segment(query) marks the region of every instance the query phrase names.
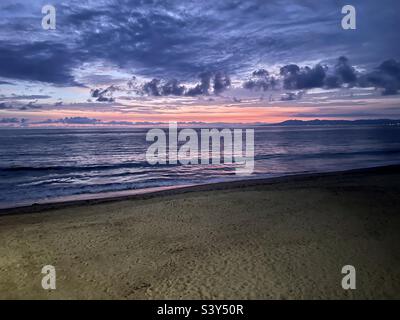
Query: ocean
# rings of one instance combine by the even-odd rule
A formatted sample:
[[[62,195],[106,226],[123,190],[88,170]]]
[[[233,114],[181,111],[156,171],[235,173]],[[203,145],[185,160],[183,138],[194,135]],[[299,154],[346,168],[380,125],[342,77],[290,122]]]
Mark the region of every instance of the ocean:
[[[235,166],[227,164],[213,165],[151,165],[146,162],[145,153],[150,143],[145,138],[148,129],[138,128],[127,128],[41,129],[0,129],[0,209],[38,203],[89,198],[115,194],[138,193],[174,187],[244,179],[235,174]],[[370,126],[300,126],[296,127],[262,126],[255,128],[255,169],[253,174],[245,179],[264,178],[305,173],[325,172],[394,164],[400,164],[400,126]]]

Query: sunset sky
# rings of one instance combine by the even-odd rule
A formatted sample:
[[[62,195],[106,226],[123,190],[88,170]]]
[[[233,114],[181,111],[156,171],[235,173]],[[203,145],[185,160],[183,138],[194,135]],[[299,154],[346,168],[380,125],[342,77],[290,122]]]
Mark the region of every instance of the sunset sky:
[[[180,0],[140,1],[117,0],[75,1],[32,0],[28,1],[1,0],[0,8],[0,126],[14,126],[128,125],[139,123],[177,121],[181,122],[270,123],[291,119],[373,119],[383,118],[400,119],[400,62],[399,20],[400,4],[399,0],[330,0],[324,1],[310,0],[184,1]],[[342,6],[352,4],[357,11],[357,30],[345,30],[341,28]],[[42,25],[42,6],[51,3],[56,9],[56,30],[43,30]]]

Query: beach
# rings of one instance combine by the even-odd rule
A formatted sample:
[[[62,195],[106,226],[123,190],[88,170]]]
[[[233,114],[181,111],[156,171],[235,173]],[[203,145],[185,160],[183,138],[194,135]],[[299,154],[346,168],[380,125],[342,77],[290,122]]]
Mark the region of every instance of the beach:
[[[0,299],[298,299],[400,299],[400,165],[379,168],[214,184],[114,199],[102,199],[2,210],[0,214]],[[57,276],[57,289],[48,291],[41,288],[42,268],[46,265],[54,265]],[[357,273],[355,290],[344,290],[340,284],[344,275],[340,272],[345,264],[354,266]]]

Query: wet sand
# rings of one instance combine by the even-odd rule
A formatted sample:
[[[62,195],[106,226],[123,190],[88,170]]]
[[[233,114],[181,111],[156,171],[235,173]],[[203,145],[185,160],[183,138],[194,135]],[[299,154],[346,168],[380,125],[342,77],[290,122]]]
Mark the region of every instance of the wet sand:
[[[309,175],[210,185],[129,197],[34,206],[0,211],[0,299],[209,299],[365,299],[400,298],[400,165],[380,168],[314,175]],[[41,288],[41,270],[44,265],[54,265],[57,273],[57,290],[46,291]],[[356,290],[343,290],[341,268],[349,264],[356,268]]]

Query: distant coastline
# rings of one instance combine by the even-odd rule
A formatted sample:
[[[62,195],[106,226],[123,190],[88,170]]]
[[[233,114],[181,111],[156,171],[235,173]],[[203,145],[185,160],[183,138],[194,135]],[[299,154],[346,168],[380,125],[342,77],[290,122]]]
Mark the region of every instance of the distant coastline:
[[[400,126],[400,119],[367,119],[345,120],[341,119],[337,120],[328,120],[318,119],[308,120],[290,119],[281,122],[273,123],[259,122],[239,123],[217,122],[199,122],[195,121],[187,122],[178,122],[178,126],[198,128],[207,127],[224,127],[228,126],[232,127],[273,126],[322,126],[359,125],[382,126]],[[51,129],[96,128],[138,128],[167,127],[170,122],[147,122],[115,123],[117,124],[96,122],[90,123],[79,123],[80,117],[69,118],[70,122],[66,122],[62,125],[46,125],[42,122],[19,125],[2,123],[0,118],[0,129]],[[78,121],[74,121],[75,118]]]
[[[294,119],[296,120],[287,120],[279,123],[273,124],[269,124],[275,126],[312,126],[319,125],[317,126],[324,125],[395,125],[400,126],[400,120],[382,119],[368,119],[362,120],[364,119],[354,120],[322,120],[318,119],[310,120],[300,120]]]

